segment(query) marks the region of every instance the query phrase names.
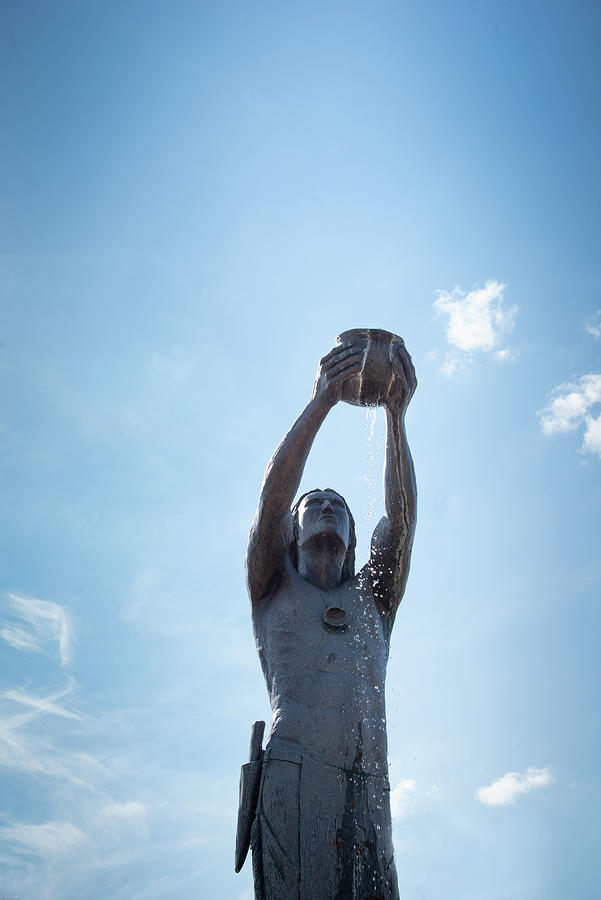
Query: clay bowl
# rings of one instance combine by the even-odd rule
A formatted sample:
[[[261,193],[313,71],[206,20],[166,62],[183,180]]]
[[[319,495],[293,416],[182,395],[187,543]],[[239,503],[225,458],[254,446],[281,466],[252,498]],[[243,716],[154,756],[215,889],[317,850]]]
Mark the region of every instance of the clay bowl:
[[[361,328],[342,332],[336,339],[337,343],[353,342],[364,350],[363,367],[358,374],[350,376],[343,386],[342,399],[349,404],[361,406],[378,406],[384,403],[394,376],[391,360],[391,355],[396,345],[401,344],[403,340],[398,336],[387,331],[376,329]]]

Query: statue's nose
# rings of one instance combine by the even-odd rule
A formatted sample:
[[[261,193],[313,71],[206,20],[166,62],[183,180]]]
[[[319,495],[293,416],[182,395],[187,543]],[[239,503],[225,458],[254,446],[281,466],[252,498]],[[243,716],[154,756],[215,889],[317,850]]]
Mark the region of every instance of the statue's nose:
[[[325,500],[322,505],[322,512],[332,512],[333,508],[329,500]]]

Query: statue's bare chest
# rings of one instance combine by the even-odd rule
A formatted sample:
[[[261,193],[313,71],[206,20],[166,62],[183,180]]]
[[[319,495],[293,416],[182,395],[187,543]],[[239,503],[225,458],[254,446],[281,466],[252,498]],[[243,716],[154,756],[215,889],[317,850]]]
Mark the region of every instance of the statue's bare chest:
[[[321,674],[333,676],[329,680],[332,693],[337,696],[365,679],[383,687],[388,651],[388,642],[381,616],[375,605],[370,587],[358,577],[331,591],[321,591],[293,572],[287,574],[280,587],[254,618],[255,632],[270,686],[286,690],[287,685],[302,694],[305,686],[309,691]]]

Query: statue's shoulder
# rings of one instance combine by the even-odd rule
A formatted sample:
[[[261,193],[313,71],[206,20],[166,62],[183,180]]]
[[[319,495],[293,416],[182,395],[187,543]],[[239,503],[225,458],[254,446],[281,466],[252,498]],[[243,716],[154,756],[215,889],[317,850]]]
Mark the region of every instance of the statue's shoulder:
[[[263,597],[252,605],[253,617],[255,618],[260,617],[282,597],[290,592],[292,584],[297,580],[304,581],[298,573],[295,568],[287,551],[282,566],[273,577],[267,591]]]

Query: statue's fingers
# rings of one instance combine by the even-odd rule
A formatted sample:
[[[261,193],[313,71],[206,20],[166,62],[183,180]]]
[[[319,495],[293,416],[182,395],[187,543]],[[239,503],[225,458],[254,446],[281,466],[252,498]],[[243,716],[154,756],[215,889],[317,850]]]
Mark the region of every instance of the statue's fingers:
[[[363,357],[363,350],[355,347],[349,347],[335,357],[333,357],[325,363],[325,367],[330,369],[337,365],[350,359],[361,358]]]
[[[327,365],[327,363],[341,354],[346,352],[350,350],[353,346],[353,342],[346,342],[337,345],[332,348],[320,361],[320,365]]]
[[[331,365],[327,367],[328,375],[331,377],[346,369],[349,366],[358,366],[360,369],[363,359],[363,350],[359,350],[348,354],[347,356],[345,353],[344,359],[336,360]]]
[[[338,382],[353,374],[357,374],[361,371],[362,365],[362,358],[352,361],[346,360],[338,365],[329,374],[330,382]]]

